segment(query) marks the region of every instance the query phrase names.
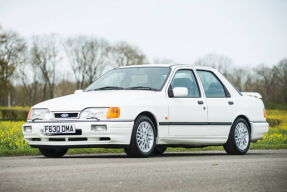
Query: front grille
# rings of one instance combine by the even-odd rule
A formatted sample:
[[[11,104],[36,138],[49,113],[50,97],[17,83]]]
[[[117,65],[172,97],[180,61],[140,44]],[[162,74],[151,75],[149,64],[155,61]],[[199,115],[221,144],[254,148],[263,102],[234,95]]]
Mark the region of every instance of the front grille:
[[[76,129],[76,132],[74,133],[62,133],[48,134],[46,135],[53,136],[58,136],[73,135],[82,135],[82,130],[80,129]]]
[[[55,118],[77,118],[78,117],[78,113],[55,113]]]

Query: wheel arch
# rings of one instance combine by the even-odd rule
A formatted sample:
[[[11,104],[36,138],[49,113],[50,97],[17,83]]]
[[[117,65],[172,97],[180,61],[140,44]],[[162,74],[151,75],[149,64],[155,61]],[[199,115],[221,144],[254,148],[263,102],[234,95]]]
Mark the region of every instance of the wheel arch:
[[[243,119],[247,121],[245,122],[247,122],[250,129],[250,134],[251,136],[252,128],[250,121],[247,117],[247,116],[240,114],[242,115],[238,115],[234,120],[233,123],[239,118],[243,118]]]
[[[155,127],[155,133],[156,131],[155,135],[157,138],[158,134],[158,128],[157,121],[154,114],[148,111],[144,111],[140,113],[139,113],[136,118],[138,118],[138,116],[143,115],[144,115],[150,118],[153,123]]]

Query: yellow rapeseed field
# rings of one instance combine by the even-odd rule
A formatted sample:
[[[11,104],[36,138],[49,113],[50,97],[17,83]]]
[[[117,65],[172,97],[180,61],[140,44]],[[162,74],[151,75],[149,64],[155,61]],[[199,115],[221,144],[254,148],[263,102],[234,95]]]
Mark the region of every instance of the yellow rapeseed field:
[[[269,132],[266,134],[265,135],[263,139],[258,141],[257,143],[260,144],[287,144],[287,110],[267,110],[267,118],[272,119],[277,119],[281,121],[280,124],[269,128]]]
[[[12,121],[1,121],[0,124],[0,149],[25,149],[30,148],[28,144],[25,142],[22,131],[22,124],[26,123],[23,121],[14,122]]]
[[[25,123],[24,121],[12,122],[14,121],[0,121],[0,150],[3,149],[11,149],[9,150],[17,149],[27,149],[31,148],[29,146],[25,141],[23,137],[22,129],[21,125]],[[287,110],[283,111],[284,110],[267,110],[267,118],[278,119],[282,122],[278,125],[270,128],[269,132],[265,135],[263,139],[252,145],[251,146],[264,144],[265,145],[272,145],[287,144]]]

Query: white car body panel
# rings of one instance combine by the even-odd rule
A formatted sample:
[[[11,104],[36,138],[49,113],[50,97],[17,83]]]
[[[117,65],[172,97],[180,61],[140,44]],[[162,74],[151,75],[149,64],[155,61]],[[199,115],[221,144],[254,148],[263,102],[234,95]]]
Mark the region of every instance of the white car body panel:
[[[251,128],[251,141],[256,141],[262,138],[269,129],[269,126],[263,114],[264,105],[261,99],[257,97],[241,96],[228,81],[216,70],[210,68],[200,67],[194,67],[187,65],[144,65],[139,67],[163,66],[171,68],[171,72],[166,82],[161,91],[139,90],[113,90],[82,92],[75,94],[49,100],[38,104],[31,108],[49,108],[51,121],[29,121],[23,126],[33,126],[33,133],[27,133],[23,131],[25,140],[32,146],[43,146],[47,147],[52,146],[60,146],[72,148],[78,146],[89,147],[101,147],[128,146],[130,142],[134,121],[140,113],[148,113],[154,117],[157,130],[156,144],[170,146],[188,146],[192,147],[214,145],[221,145],[226,143],[232,124],[236,118],[240,116],[247,119]],[[193,70],[199,85],[201,96],[200,98],[168,98],[168,88],[175,74],[178,69],[189,69]],[[120,107],[120,117],[116,119],[112,119],[97,121],[93,120],[83,121],[77,118],[63,121],[55,119],[54,113],[74,111],[79,113],[86,108],[93,107]],[[201,81],[195,69],[202,69],[212,71],[220,80],[225,86],[231,96],[230,98],[206,98]],[[82,135],[56,136],[48,136],[43,133],[43,125],[64,123],[69,121],[69,124],[75,124],[76,129],[82,129]],[[99,132],[91,132],[91,125],[101,124],[107,125],[107,131]],[[87,138],[87,141],[69,141],[69,138]],[[50,138],[64,138],[65,141],[49,141]],[[111,140],[100,140],[101,137],[109,137]],[[33,141],[33,138],[41,138],[41,141]],[[198,101],[203,101],[203,104],[198,105]],[[229,101],[235,103],[230,106]],[[201,126],[196,124],[202,122]]]

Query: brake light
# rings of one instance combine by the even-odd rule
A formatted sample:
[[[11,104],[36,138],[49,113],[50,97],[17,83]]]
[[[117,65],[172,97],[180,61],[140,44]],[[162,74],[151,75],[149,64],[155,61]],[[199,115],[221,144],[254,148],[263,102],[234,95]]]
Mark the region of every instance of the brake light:
[[[33,109],[31,108],[28,115],[27,120],[30,120],[30,117]]]
[[[266,116],[266,111],[264,107],[263,112],[265,118]]]

